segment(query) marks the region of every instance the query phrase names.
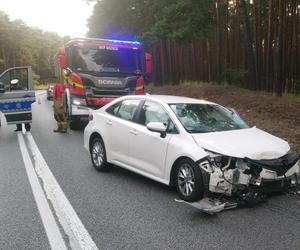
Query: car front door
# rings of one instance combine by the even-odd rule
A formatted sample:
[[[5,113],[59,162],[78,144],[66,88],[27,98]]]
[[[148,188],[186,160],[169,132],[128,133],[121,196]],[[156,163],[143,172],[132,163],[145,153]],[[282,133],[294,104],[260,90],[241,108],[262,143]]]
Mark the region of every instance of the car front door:
[[[140,109],[137,123],[133,123],[129,136],[129,147],[130,165],[139,170],[147,174],[150,174],[158,178],[164,178],[165,162],[167,152],[168,144],[176,129],[175,128],[174,124],[165,110],[159,103],[154,102],[146,101],[141,109]],[[149,122],[160,122],[166,125],[168,133],[164,139],[159,133],[148,130],[146,126]]]
[[[32,77],[32,70],[30,66],[23,67],[16,67],[8,69],[1,74],[0,75],[0,110],[5,116],[7,124],[15,124],[28,123],[32,122],[32,118],[31,105],[35,100],[35,92],[31,89],[33,88]]]

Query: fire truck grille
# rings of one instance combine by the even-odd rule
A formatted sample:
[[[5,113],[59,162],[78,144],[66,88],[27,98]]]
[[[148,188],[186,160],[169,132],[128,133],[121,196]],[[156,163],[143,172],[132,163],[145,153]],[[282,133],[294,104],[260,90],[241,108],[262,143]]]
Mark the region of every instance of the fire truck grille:
[[[101,89],[101,90],[93,88],[92,87],[92,91],[93,95],[100,96],[122,96],[130,94],[130,90],[129,89],[115,90],[105,90]]]

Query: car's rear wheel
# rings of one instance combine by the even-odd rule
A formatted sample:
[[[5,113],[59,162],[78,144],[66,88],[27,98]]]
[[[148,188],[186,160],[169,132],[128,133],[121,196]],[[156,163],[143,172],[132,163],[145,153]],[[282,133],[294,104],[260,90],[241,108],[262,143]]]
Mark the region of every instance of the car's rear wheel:
[[[190,159],[186,158],[180,160],[177,165],[176,178],[176,187],[178,194],[180,198],[186,201],[196,201],[202,199],[204,192],[204,188],[202,174],[200,169],[195,163],[195,162]]]
[[[91,143],[90,152],[92,163],[94,167],[97,171],[105,171],[109,170],[110,166],[106,159],[106,152],[105,147],[103,141],[100,137],[95,137]]]

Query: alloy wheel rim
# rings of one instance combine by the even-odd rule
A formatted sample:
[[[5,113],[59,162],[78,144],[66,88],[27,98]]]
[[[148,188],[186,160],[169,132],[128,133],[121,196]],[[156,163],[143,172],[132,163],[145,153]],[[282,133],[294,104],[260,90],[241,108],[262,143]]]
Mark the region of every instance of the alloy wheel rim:
[[[92,150],[92,157],[94,164],[98,167],[100,167],[102,164],[104,160],[104,152],[103,147],[101,143],[97,141],[97,142],[94,143]]]
[[[178,184],[179,189],[181,193],[185,196],[189,196],[194,191],[195,181],[194,172],[192,168],[189,164],[183,164],[179,169],[177,178]]]

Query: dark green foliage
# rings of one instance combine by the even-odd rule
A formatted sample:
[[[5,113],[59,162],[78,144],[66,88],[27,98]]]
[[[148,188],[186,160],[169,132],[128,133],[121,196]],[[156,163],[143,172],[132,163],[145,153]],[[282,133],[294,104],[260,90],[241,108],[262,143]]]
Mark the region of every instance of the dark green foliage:
[[[229,83],[238,85],[257,90],[264,90],[276,92],[279,97],[284,91],[292,93],[297,92],[300,75],[300,14],[299,0],[161,0],[98,0],[95,6],[94,12],[89,21],[89,35],[99,37],[130,38],[142,39],[146,47],[153,55],[154,80],[156,84],[178,84],[185,81],[216,81],[225,80]]]
[[[7,15],[0,11],[0,72],[7,68],[17,66],[24,66],[28,65],[32,66],[34,71],[38,75],[34,75],[35,79],[42,78],[40,79],[50,78],[54,76],[53,61],[54,56],[58,49],[63,43],[64,39],[54,33],[49,32],[45,32],[39,29],[29,27],[20,20],[10,21]]]
[[[99,1],[95,4],[93,14],[89,19],[88,23],[89,29],[88,37],[93,37],[110,38],[119,39],[131,39],[136,37],[142,33],[143,29],[143,25],[146,24],[144,19],[145,15],[143,7],[145,6],[143,1],[129,0],[102,0],[104,1]]]
[[[161,1],[155,1],[154,9],[156,13],[160,13],[153,27],[149,32],[153,34],[154,37],[162,39],[171,39],[177,41],[181,43],[185,43],[196,39],[200,39],[207,38],[210,33],[210,30],[212,22],[212,14],[210,8],[211,1],[207,0],[178,0],[174,1],[165,0]]]
[[[89,36],[95,37],[132,38],[141,38],[147,41],[155,41],[164,38],[169,38],[181,42],[187,42],[193,40],[207,37],[210,32],[212,17],[210,9],[212,1],[210,0],[121,0],[102,0],[95,4],[93,15],[89,18]]]

